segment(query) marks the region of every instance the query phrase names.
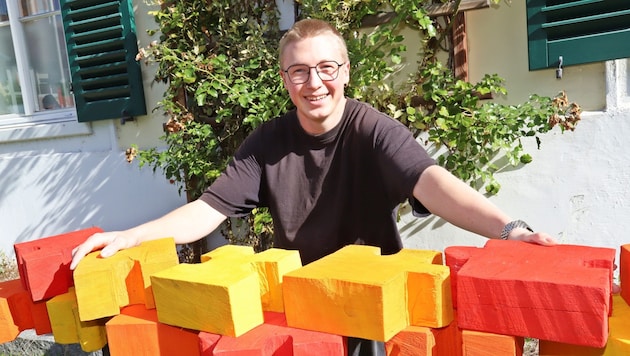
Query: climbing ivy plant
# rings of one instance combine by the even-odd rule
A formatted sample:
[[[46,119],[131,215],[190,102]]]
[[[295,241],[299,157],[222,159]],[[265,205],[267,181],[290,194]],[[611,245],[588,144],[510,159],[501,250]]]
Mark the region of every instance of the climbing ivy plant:
[[[483,101],[480,97],[507,94],[502,79],[496,75],[487,75],[477,84],[456,79],[451,68],[450,38],[451,28],[460,0],[454,1],[454,14],[433,18],[425,9],[434,1],[426,0],[298,0],[296,4],[296,19],[309,17],[324,19],[334,24],[346,38],[352,67],[350,84],[346,91],[347,95],[367,102],[405,124],[415,133],[441,150],[437,161],[457,176],[489,194],[498,193],[501,184],[494,178],[496,157],[505,156],[511,165],[527,164],[532,157],[523,150],[521,138],[538,136],[558,126],[572,131],[580,117],[580,107],[568,102],[564,93],[555,98],[532,95],[528,101],[519,105],[503,105],[490,101]],[[244,138],[259,125],[289,110],[292,106],[279,76],[277,45],[282,33],[276,1],[254,0],[198,0],[176,1],[163,1],[152,14],[158,26],[149,34],[159,34],[159,39],[142,49],[137,59],[157,63],[156,80],[168,84],[159,108],[167,115],[163,139],[167,149],[128,150],[130,160],[137,154],[141,163],[163,171],[167,178],[184,190],[189,200],[195,199],[223,170]],[[232,242],[253,244],[257,249],[267,248],[272,238],[271,219],[265,209],[258,209],[242,224],[246,237],[239,239],[234,232],[241,223],[230,219],[224,232]],[[418,55],[406,53],[402,28],[412,28],[422,45]],[[404,56],[420,58],[412,75],[401,80],[396,74]],[[376,27],[365,27],[366,18],[388,18]]]

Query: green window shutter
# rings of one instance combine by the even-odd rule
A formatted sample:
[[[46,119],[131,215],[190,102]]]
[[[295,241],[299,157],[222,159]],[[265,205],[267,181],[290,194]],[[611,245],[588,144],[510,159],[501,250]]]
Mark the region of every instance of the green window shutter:
[[[131,0],[60,0],[61,10],[65,33],[75,102],[79,121],[83,122],[107,119],[123,118],[146,114],[140,63],[134,59],[138,52],[136,32]]]
[[[529,70],[557,67],[561,56],[563,65],[574,65],[630,57],[630,0],[527,0],[527,14],[529,61]]]

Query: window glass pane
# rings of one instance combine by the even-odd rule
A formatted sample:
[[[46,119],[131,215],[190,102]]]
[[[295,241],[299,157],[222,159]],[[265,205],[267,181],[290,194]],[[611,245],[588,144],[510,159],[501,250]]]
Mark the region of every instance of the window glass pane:
[[[16,59],[14,54],[14,50],[10,27],[0,25],[0,115],[9,114],[15,114],[24,113],[24,109],[17,69]]]
[[[0,22],[9,20],[8,19],[8,12],[6,2],[6,0],[0,0]]]
[[[58,108],[73,107],[74,103],[69,90],[70,77],[62,23],[60,15],[54,15],[24,23],[24,31],[27,47],[29,61],[30,75],[36,97],[38,101],[37,106],[40,111]]]
[[[55,10],[59,10],[59,0],[21,0],[20,3],[21,16],[27,16],[45,13],[50,12]]]

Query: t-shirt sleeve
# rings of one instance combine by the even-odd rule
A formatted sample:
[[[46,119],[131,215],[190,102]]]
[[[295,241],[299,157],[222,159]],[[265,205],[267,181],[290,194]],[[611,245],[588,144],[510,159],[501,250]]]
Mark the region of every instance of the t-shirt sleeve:
[[[242,217],[247,215],[255,208],[260,205],[260,195],[262,176],[262,170],[258,157],[254,152],[261,152],[255,148],[261,144],[261,135],[259,129],[246,138],[239,148],[223,173],[209,186],[199,199],[205,202],[224,215],[231,217]]]
[[[420,176],[424,171],[428,167],[436,164],[435,160],[431,158],[425,150],[406,127],[398,122],[393,123],[389,122],[384,126],[377,139],[376,143],[381,153],[381,163],[386,184],[393,191],[389,194],[400,196],[402,200],[406,199],[410,202],[415,216],[425,216],[431,213],[413,195],[413,190]]]

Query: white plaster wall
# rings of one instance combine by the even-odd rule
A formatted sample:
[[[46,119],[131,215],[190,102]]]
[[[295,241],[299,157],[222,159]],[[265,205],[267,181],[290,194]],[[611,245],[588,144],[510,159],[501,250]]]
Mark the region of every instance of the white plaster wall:
[[[507,80],[508,96],[498,101],[513,104],[523,102],[532,93],[551,96],[563,89],[567,90],[570,100],[578,102],[585,110],[581,121],[574,132],[555,131],[541,137],[542,145],[538,151],[533,140],[524,142],[526,151],[533,155],[533,162],[521,167],[501,172],[496,176],[502,185],[501,192],[490,199],[514,218],[524,219],[537,230],[546,231],[563,243],[615,248],[630,242],[630,237],[626,233],[630,228],[630,156],[627,152],[628,136],[630,132],[630,108],[627,60],[564,68],[563,80],[556,80],[553,70],[529,72],[527,68],[527,48],[525,28],[525,1],[513,1],[510,6],[503,2],[496,8],[468,12],[467,23],[471,80],[479,80],[484,73],[497,73]],[[448,245],[483,245],[485,239],[452,226],[437,218],[417,219],[407,213],[402,216],[400,229],[407,247],[443,250]]]
[[[139,169],[136,164],[128,164],[125,159],[124,152],[118,149],[112,121],[92,123],[93,134],[52,140],[43,140],[0,144],[0,248],[9,254],[13,254],[13,244],[94,226],[109,230],[123,229],[159,216],[184,203],[185,199],[178,195],[176,187],[172,185],[160,174],[153,175],[150,169]]]

